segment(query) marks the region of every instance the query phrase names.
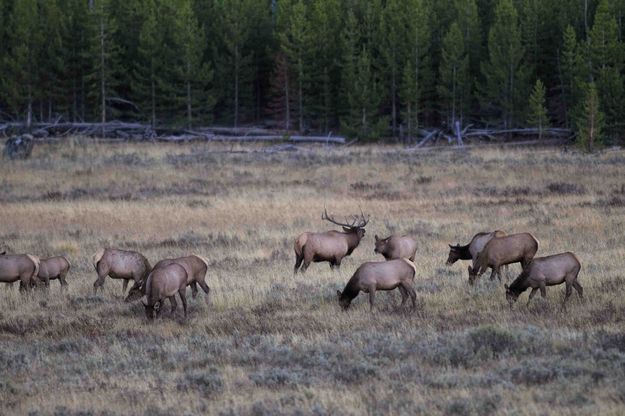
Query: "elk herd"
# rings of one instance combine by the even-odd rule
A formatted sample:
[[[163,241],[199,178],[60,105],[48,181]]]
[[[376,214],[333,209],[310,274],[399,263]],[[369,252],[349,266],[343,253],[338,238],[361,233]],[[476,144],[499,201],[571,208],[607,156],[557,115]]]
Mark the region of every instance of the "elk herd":
[[[582,299],[583,290],[577,279],[582,265],[576,255],[570,252],[543,257],[535,257],[539,247],[539,241],[529,233],[508,234],[500,230],[476,234],[467,245],[449,245],[448,267],[460,260],[471,260],[468,270],[468,283],[473,286],[490,267],[490,280],[501,279],[501,270],[514,263],[520,263],[522,271],[510,285],[505,284],[505,294],[511,308],[521,294],[531,288],[528,304],[539,289],[545,299],[547,286],[565,284],[564,308],[574,288]],[[186,318],[187,314],[186,289],[189,285],[195,298],[199,286],[206,295],[205,301],[208,305],[210,289],[205,280],[209,264],[205,257],[197,255],[160,260],[153,268],[147,258],[138,252],[107,248],[100,250],[91,257],[97,278],[93,285],[95,295],[107,277],[122,280],[124,296],[129,282],[133,283],[125,299],[128,303],[142,299],[149,320],[159,316],[165,299],[170,302],[172,316],[177,308],[176,295],[180,298]],[[361,291],[368,294],[370,309],[374,309],[375,292],[398,289],[402,298],[400,308],[410,298],[413,310],[417,308],[414,282],[417,271],[415,260],[417,249],[416,241],[412,237],[395,235],[384,238],[375,235],[374,254],[381,254],[385,260],[366,262],[358,267],[342,291],[337,291],[339,305],[346,310]],[[328,262],[332,270],[340,268],[342,260],[353,253],[364,237],[369,218],[362,213],[344,222],[340,222],[323,210],[322,219],[342,228],[342,231],[306,232],[299,235],[294,242],[295,259],[294,274],[306,272],[311,263]],[[67,286],[66,277],[71,267],[70,261],[61,256],[44,259],[28,254],[12,255],[0,252],[0,282],[9,283],[19,282],[20,292],[39,286],[49,287],[50,280],[59,280],[62,288]]]

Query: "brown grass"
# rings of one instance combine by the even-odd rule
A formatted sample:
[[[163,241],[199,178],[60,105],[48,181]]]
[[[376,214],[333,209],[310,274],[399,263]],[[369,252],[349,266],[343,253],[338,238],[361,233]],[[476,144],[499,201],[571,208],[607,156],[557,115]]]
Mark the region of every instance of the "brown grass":
[[[0,290],[0,414],[291,414],[299,411],[304,414],[623,414],[625,410],[625,312],[623,262],[625,255],[625,153],[615,152],[589,156],[555,150],[474,150],[464,153],[411,154],[394,147],[303,150],[276,154],[262,153],[263,148],[235,148],[243,153],[227,153],[218,145],[96,144],[79,140],[77,146],[47,145],[36,146],[32,160],[0,164],[0,248],[43,256],[65,254],[73,264],[67,293],[61,294],[56,281],[48,294],[19,295],[16,286]],[[476,288],[468,288],[466,263],[444,267],[449,243],[466,242],[475,232],[499,228],[511,232],[531,231],[541,242],[539,256],[573,250],[584,262],[580,279],[588,299],[582,303],[574,295],[566,314],[560,311],[563,288],[548,288],[548,299],[525,307],[526,294],[510,312],[505,301],[503,286],[483,276]],[[152,325],[146,322],[141,304],[125,304],[121,299],[121,283],[107,279],[102,295],[91,295],[95,277],[89,256],[102,246],[140,250],[152,261],[195,252],[210,258],[208,282],[214,296],[210,308],[199,298],[191,301],[189,320],[165,318]],[[334,295],[360,263],[374,259],[373,234],[408,233],[418,240],[416,287],[420,309],[415,313],[394,310],[399,294],[377,296],[379,311],[371,315],[362,294],[347,314],[340,311]],[[356,213],[360,207],[372,217],[364,242],[336,273],[325,264],[313,264],[306,275],[293,277],[292,240],[300,231],[332,229],[319,218],[325,204],[333,213]]]

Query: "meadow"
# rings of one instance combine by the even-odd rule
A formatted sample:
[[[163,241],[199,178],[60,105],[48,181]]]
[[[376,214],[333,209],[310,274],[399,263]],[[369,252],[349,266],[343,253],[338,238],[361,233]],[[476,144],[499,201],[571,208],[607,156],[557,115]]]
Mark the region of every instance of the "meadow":
[[[20,296],[17,285],[0,287],[0,414],[58,415],[195,414],[235,415],[324,414],[457,415],[620,415],[625,413],[625,152],[616,149],[586,156],[572,149],[539,148],[525,149],[475,148],[465,151],[407,152],[396,146],[331,148],[311,147],[289,152],[266,152],[264,147],[209,144],[108,144],[77,138],[70,141],[36,146],[29,161],[0,161],[0,250],[45,256],[65,254],[72,264],[65,293],[54,280],[49,290]],[[527,291],[510,310],[502,283],[489,281],[487,273],[474,288],[467,283],[467,261],[445,266],[450,243],[467,243],[476,232],[495,229],[533,233],[540,241],[539,256],[573,250],[584,264],[579,279],[586,293],[583,302],[574,293],[565,312],[560,309],[564,286],[548,288],[546,301],[538,296],[526,307]],[[195,252],[210,259],[207,282],[211,289],[211,305],[205,305],[202,293],[190,301],[188,320],[179,313],[148,324],[141,303],[123,303],[121,282],[107,278],[103,291],[93,296],[94,270],[90,256],[101,246],[141,251],[151,262]],[[417,240],[417,311],[396,309],[399,293],[378,293],[376,312],[370,314],[366,296],[361,294],[346,313],[339,308],[336,296],[361,262],[384,259],[373,252],[374,235],[385,236],[392,233],[409,234]],[[336,272],[325,263],[313,264],[305,275],[293,275],[293,239],[301,232],[336,228],[320,219],[324,206],[339,218],[362,211],[372,216],[362,243]],[[513,264],[509,271],[513,278],[521,269]]]

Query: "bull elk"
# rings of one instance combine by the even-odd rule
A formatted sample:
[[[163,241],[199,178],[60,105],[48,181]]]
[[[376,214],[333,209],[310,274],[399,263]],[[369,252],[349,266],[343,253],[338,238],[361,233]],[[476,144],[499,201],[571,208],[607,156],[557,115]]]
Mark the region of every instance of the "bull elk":
[[[146,296],[147,300],[144,304],[147,319],[151,320],[160,315],[162,308],[162,303],[165,298],[169,299],[171,306],[171,314],[173,315],[176,309],[177,305],[175,298],[177,292],[183,304],[184,316],[187,316],[186,288],[187,284],[187,274],[184,268],[178,263],[172,263],[158,268],[149,273],[146,282]]]
[[[416,272],[416,267],[413,262],[404,258],[381,262],[368,262],[363,264],[359,267],[351,278],[342,292],[337,289],[337,293],[340,306],[345,310],[350,306],[352,300],[357,297],[360,291],[362,291],[369,294],[369,298],[370,310],[373,311],[374,305],[375,292],[379,290],[386,291],[398,288],[400,290],[402,298],[401,306],[404,305],[408,297],[411,297],[413,311],[416,307],[416,293],[412,285]]]
[[[359,216],[354,216],[351,222],[340,222],[336,220],[325,211],[322,215],[322,219],[344,228],[342,233],[334,230],[321,233],[306,232],[298,236],[293,247],[296,255],[296,262],[294,268],[295,275],[300,267],[303,274],[312,262],[329,262],[331,269],[340,267],[343,258],[350,255],[359,244],[365,233],[365,228],[369,221],[362,212]]]
[[[539,247],[539,242],[534,236],[528,233],[521,233],[492,238],[484,247],[479,254],[474,267],[468,266],[469,276],[469,282],[472,286],[476,280],[490,268],[492,269],[490,279],[493,281],[496,275],[501,282],[501,275],[500,270],[501,266],[519,262],[523,269],[532,261]]]
[[[375,235],[375,243],[374,254],[382,254],[386,260],[390,260],[403,258],[407,258],[414,263],[417,246],[416,241],[408,236],[403,236],[393,235],[382,239]]]
[[[20,291],[29,289],[37,285],[37,275],[39,272],[40,261],[38,257],[28,254],[21,254],[17,255],[0,255],[0,282],[9,283],[20,281]]]
[[[581,269],[581,263],[575,254],[571,252],[567,252],[550,256],[535,258],[529,264],[516,279],[512,282],[510,286],[505,285],[506,291],[506,298],[511,308],[521,294],[530,287],[532,289],[529,295],[527,306],[538,290],[540,290],[542,298],[546,298],[546,286],[553,286],[565,283],[565,295],[562,306],[565,307],[566,303],[572,292],[572,288],[575,288],[581,299],[583,299],[583,289],[577,280],[579,272]]]
[[[116,279],[123,279],[123,294],[125,294],[129,280],[134,280],[135,283],[139,282],[146,278],[151,269],[149,262],[143,255],[137,252],[114,249],[101,249],[92,256],[93,264],[98,275],[98,279],[94,283],[94,293],[97,293],[97,289],[103,285],[106,276]]]
[[[201,256],[195,254],[190,256],[170,259],[165,259],[160,261],[154,266],[153,270],[175,263],[181,265],[185,270],[187,278],[187,285],[191,285],[193,296],[197,296],[197,285],[199,285],[206,294],[206,303],[209,304],[209,297],[210,289],[206,283],[205,279],[208,267],[208,260]],[[127,302],[135,301],[142,297],[145,292],[147,278],[133,284],[125,300]]]
[[[65,278],[71,267],[70,262],[63,256],[50,257],[52,258],[41,259],[39,269],[37,276],[48,288],[50,280],[58,279],[62,288],[66,287],[68,284]]]

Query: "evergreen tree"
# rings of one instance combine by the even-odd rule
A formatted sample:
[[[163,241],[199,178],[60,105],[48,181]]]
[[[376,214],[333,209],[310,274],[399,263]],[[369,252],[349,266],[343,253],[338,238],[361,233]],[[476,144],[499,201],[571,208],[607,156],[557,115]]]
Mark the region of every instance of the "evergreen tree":
[[[475,0],[456,0],[457,20],[456,20],[465,43],[464,47],[469,59],[469,66],[467,71],[466,100],[467,110],[474,114],[478,112],[478,103],[474,93],[479,80],[481,77],[480,67],[483,51],[483,34],[480,25],[477,4]]]
[[[65,14],[62,44],[63,50],[64,73],[59,82],[67,97],[66,108],[70,120],[77,121],[85,121],[87,117],[87,104],[88,76],[91,72],[90,67],[93,63],[88,53],[90,45],[89,11],[87,2],[80,0],[67,0],[64,9]]]
[[[39,120],[52,119],[55,105],[59,105],[64,99],[66,93],[61,82],[65,76],[66,70],[64,59],[63,32],[64,28],[64,20],[57,0],[47,0],[40,3],[38,28],[46,35],[41,37],[41,44],[38,49],[39,55],[37,59],[39,63],[37,68],[38,74],[37,96],[39,103]]]
[[[382,44],[380,48],[384,64],[384,69],[388,83],[388,96],[391,106],[391,131],[393,136],[397,135],[398,112],[398,90],[400,81],[401,71],[400,67],[405,61],[405,48],[404,44],[407,35],[403,20],[405,18],[404,11],[405,0],[388,0],[383,12],[381,22],[381,37]]]
[[[587,87],[583,104],[582,110],[576,121],[577,133],[577,139],[578,143],[584,150],[589,151],[594,150],[595,146],[601,142],[603,136],[603,132],[605,117],[600,108],[598,91],[593,81]]]
[[[465,42],[458,24],[455,21],[451,26],[443,41],[443,46],[440,70],[440,76],[438,92],[441,98],[448,126],[452,128],[455,124],[456,120],[462,122],[464,115],[468,108],[468,97],[470,93],[470,81],[468,76],[469,58],[465,50]]]
[[[538,129],[539,140],[542,140],[544,129],[549,127],[549,120],[546,105],[546,93],[545,86],[539,78],[536,82],[529,99],[529,113],[527,121],[529,125]]]
[[[524,50],[521,44],[521,37],[516,10],[511,0],[499,0],[495,12],[495,20],[489,32],[488,41],[489,60],[483,64],[482,69],[485,81],[483,87],[483,110],[488,113],[500,119],[505,129],[516,125],[523,113],[527,95],[527,71],[523,64]]]
[[[584,61],[577,41],[576,32],[570,24],[565,30],[563,37],[563,47],[561,57],[561,86],[560,90],[564,113],[565,126],[570,127],[572,114],[573,109],[577,108],[579,102],[582,97],[584,80],[585,80],[584,71]]]

